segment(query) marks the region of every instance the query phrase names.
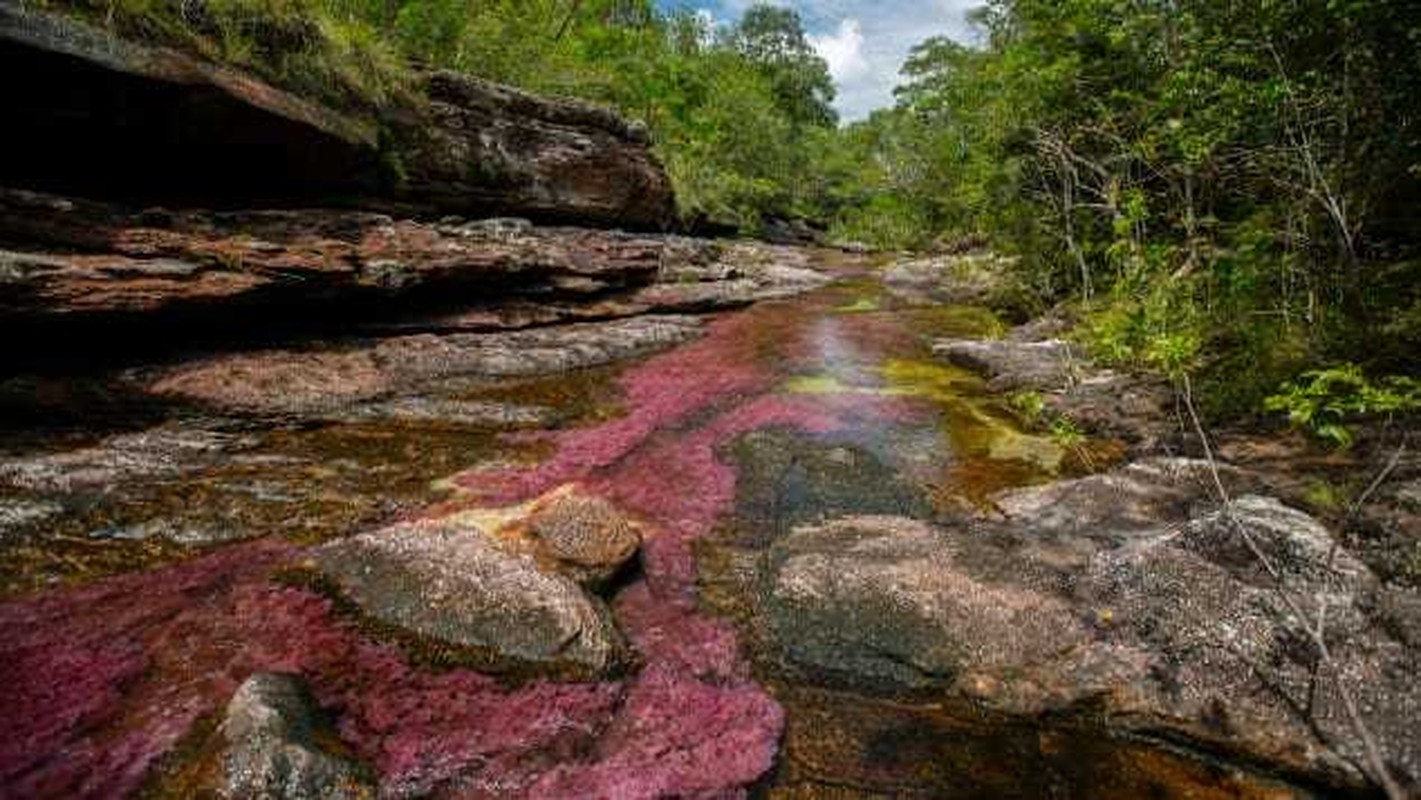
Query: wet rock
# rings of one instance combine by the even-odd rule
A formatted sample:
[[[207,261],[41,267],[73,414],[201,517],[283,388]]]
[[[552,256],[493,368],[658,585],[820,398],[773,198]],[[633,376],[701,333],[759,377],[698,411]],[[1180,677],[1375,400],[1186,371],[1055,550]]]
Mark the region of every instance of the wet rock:
[[[137,433],[112,436],[93,446],[62,452],[0,460],[0,485],[41,492],[68,492],[100,490],[120,482],[149,478],[167,478],[191,472],[222,457],[250,446],[252,440],[239,435],[195,428],[164,426]]]
[[[17,530],[27,528],[45,520],[62,514],[64,510],[63,506],[53,502],[12,498],[0,499],[0,540]]]
[[[518,673],[534,672],[589,677],[616,671],[626,660],[627,647],[603,602],[585,593],[571,578],[540,568],[535,558],[500,545],[476,518],[458,516],[404,524],[323,546],[315,555],[315,568],[344,597],[368,617],[451,659],[489,670]]]
[[[133,525],[104,528],[89,533],[90,538],[98,540],[141,541],[152,539],[161,539],[186,547],[202,547],[228,543],[253,538],[262,534],[235,524],[226,525],[189,523],[181,520],[160,518]]]
[[[323,732],[315,702],[304,685],[295,676],[260,672],[243,683],[230,701],[218,733],[224,745],[221,755],[221,779],[216,794],[231,800],[265,800],[270,797],[291,800],[372,800],[376,795],[375,785],[359,766],[322,746],[319,740]]]
[[[801,528],[771,548],[765,588],[768,635],[790,663],[813,672],[872,686],[947,687],[970,671],[1016,668],[1040,661],[1086,640],[1086,633],[1063,601],[1032,591],[975,580],[954,556],[952,539],[941,531],[910,519],[893,517],[850,517],[821,526]]]
[[[557,374],[642,355],[696,338],[703,328],[700,319],[650,316],[602,323],[592,323],[492,334],[419,335],[386,339],[361,346],[327,350],[271,351],[221,357],[165,369],[147,385],[148,392],[246,413],[286,414],[325,413],[399,392],[408,392],[430,381],[461,377],[507,378]]]
[[[1013,529],[1028,531],[1035,537],[1065,540],[1077,537],[1113,541],[1151,531],[1163,524],[1184,519],[1195,509],[1209,506],[1216,498],[1210,466],[1207,461],[1181,458],[1156,458],[1135,462],[1113,471],[1072,480],[1058,481],[999,494],[993,498],[993,505]],[[1233,486],[1244,477],[1225,466],[1223,476]]]
[[[493,428],[517,428],[549,426],[559,418],[559,412],[550,408],[474,400],[413,396],[360,405],[331,414],[327,418],[344,422],[381,422],[426,423]]]
[[[544,554],[558,562],[562,569],[580,583],[587,585],[599,585],[611,579],[636,553],[641,544],[641,537],[638,527],[612,504],[598,497],[583,495],[574,490],[557,492],[539,504],[526,521],[526,526]]]

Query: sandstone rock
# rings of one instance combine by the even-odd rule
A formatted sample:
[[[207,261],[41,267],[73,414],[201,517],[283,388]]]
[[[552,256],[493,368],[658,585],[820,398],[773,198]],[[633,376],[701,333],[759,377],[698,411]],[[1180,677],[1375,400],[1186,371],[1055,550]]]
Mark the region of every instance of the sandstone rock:
[[[949,340],[935,344],[933,353],[952,363],[990,376],[989,388],[996,391],[1024,389],[1063,391],[1080,376],[1081,354],[1065,342],[1058,340],[1023,342],[1004,340]]]
[[[643,355],[696,338],[702,331],[701,321],[691,317],[649,317],[490,334],[423,335],[391,338],[353,347],[298,351],[273,351],[224,356],[164,369],[147,381],[146,390],[153,393],[240,412],[276,414],[323,414],[417,388],[426,382],[457,377],[506,378],[556,374]]]
[[[28,527],[63,513],[64,507],[54,502],[30,500],[15,498],[0,499],[0,539],[4,538],[14,531]]]
[[[768,634],[790,662],[808,670],[870,684],[921,688],[950,685],[969,672],[1016,668],[1038,662],[1084,641],[1086,633],[1063,601],[1034,592],[976,580],[956,559],[950,537],[922,523],[896,517],[850,517],[819,527],[801,528],[771,548],[765,592]]]
[[[266,800],[273,797],[289,800],[374,800],[376,787],[356,764],[323,748],[317,739],[320,726],[315,705],[304,685],[294,676],[260,672],[242,683],[229,704],[217,735],[222,739],[221,778],[216,794],[231,800]]]
[[[1421,776],[1421,747],[1411,731],[1421,707],[1421,690],[1410,677],[1421,663],[1414,649],[1394,636],[1395,619],[1408,615],[1365,566],[1314,519],[1271,498],[1244,494],[1223,509],[1211,503],[1199,462],[1159,461],[1084,479],[998,496],[1005,520],[935,528],[898,517],[853,517],[797,529],[770,549],[760,570],[761,635],[792,669],[838,684],[887,690],[934,688],[1012,716],[1086,708],[1109,728],[1237,755],[1326,786],[1363,784],[1360,742],[1348,718],[1340,687],[1352,693],[1394,772],[1410,786]],[[1321,668],[1308,629],[1323,604],[1330,663]]]
[[[541,502],[526,521],[527,528],[545,554],[559,563],[565,571],[580,583],[596,585],[606,582],[635,555],[641,543],[640,533],[636,525],[610,503],[598,497],[583,495],[575,491],[558,492]]]
[[[68,451],[0,460],[0,484],[31,491],[46,492],[68,492],[101,490],[120,482],[137,479],[174,477],[200,468],[225,455],[237,452],[250,445],[250,440],[239,435],[179,426],[163,426],[136,433],[112,436],[95,445]]]
[[[328,414],[326,418],[344,422],[379,422],[424,423],[494,428],[520,428],[552,425],[560,414],[551,408],[484,401],[434,397],[411,396],[360,405]]]
[[[648,284],[664,264],[661,240],[612,232],[562,228],[527,228],[504,234],[473,225],[429,224],[361,212],[330,210],[141,213],[94,202],[65,200],[23,191],[0,190],[0,235],[26,244],[27,251],[0,251],[0,311],[12,317],[42,319],[80,314],[146,314],[197,310],[220,305],[271,306],[326,303],[336,298],[348,303],[413,293],[457,292],[475,300],[493,294],[546,293],[580,294]]]
[[[576,102],[544,99],[456,72],[440,71],[427,76],[423,86],[430,101],[425,111],[394,122],[393,151],[406,170],[396,194],[403,200],[458,213],[506,213],[591,224],[661,230],[672,222],[676,209],[669,179],[651,152],[645,128],[628,123],[610,111]]]
[[[992,391],[1031,391],[1040,393],[1047,409],[1091,432],[1121,438],[1138,453],[1156,452],[1161,442],[1177,434],[1179,424],[1170,390],[1163,382],[1094,367],[1076,347],[1058,339],[1031,340],[1015,337],[1000,340],[945,340],[934,344],[934,353],[949,362],[987,375]]]
[[[1009,260],[992,253],[974,253],[963,255],[952,255],[899,261],[891,265],[883,274],[884,285],[891,294],[911,301],[974,305],[987,303],[1002,288],[1002,276],[1010,265]]]
[[[626,661],[628,649],[603,602],[585,593],[571,578],[541,569],[534,558],[500,545],[474,518],[456,516],[400,525],[326,545],[315,554],[315,568],[344,597],[368,617],[458,661],[492,671],[594,677],[618,670]]]

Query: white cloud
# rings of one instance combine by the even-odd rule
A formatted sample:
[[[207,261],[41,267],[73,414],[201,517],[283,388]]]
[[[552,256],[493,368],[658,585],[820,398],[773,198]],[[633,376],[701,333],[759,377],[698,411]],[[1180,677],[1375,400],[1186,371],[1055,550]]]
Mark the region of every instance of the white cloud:
[[[973,40],[965,17],[970,9],[982,5],[985,0],[767,0],[773,5],[793,8],[801,14],[815,49],[828,61],[838,92],[835,105],[846,122],[864,118],[874,109],[891,106],[894,100],[892,91],[899,81],[899,70],[913,46],[931,36],[946,35],[965,43]],[[666,7],[688,6],[713,11],[718,23],[736,19],[749,7],[764,0],[659,0]]]
[[[831,76],[840,84],[860,78],[871,69],[863,51],[864,39],[861,26],[857,19],[847,18],[842,20],[836,33],[827,35],[812,35],[808,37],[811,45],[828,64]]]

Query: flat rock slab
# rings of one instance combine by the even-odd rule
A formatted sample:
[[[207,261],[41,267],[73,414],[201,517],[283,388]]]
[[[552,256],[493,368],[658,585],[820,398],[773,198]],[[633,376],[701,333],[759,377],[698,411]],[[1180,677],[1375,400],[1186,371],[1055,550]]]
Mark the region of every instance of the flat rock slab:
[[[626,661],[627,647],[606,606],[567,576],[541,569],[534,557],[500,546],[474,516],[457,516],[404,524],[330,544],[316,551],[313,564],[324,580],[368,618],[413,640],[411,644],[454,660],[492,671],[590,677],[616,672]]]
[[[557,374],[643,355],[697,338],[702,333],[702,322],[695,317],[651,316],[600,323],[588,323],[501,333],[404,336],[344,348],[267,351],[219,357],[165,369],[145,385],[148,392],[218,408],[257,414],[322,414],[411,391],[430,381],[461,377],[506,378]]]

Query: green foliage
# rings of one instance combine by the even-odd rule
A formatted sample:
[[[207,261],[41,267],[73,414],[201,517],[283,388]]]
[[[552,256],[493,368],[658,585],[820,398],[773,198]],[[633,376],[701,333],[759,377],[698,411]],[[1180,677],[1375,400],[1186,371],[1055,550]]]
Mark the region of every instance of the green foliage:
[[[1027,428],[1037,428],[1046,418],[1048,410],[1045,401],[1040,392],[1033,390],[1020,390],[1009,395],[1007,401],[1009,406]]]
[[[185,50],[209,59],[246,68],[291,91],[323,100],[339,107],[383,105],[407,89],[410,74],[397,48],[342,0],[73,0],[57,5],[101,25],[112,26],[128,36]]]
[[[1421,380],[1400,376],[1387,376],[1373,383],[1356,364],[1345,364],[1334,368],[1305,372],[1299,381],[1285,383],[1276,394],[1266,399],[1265,406],[1268,411],[1286,412],[1291,423],[1336,446],[1345,447],[1351,444],[1353,435],[1347,423],[1366,418],[1421,411]]]

